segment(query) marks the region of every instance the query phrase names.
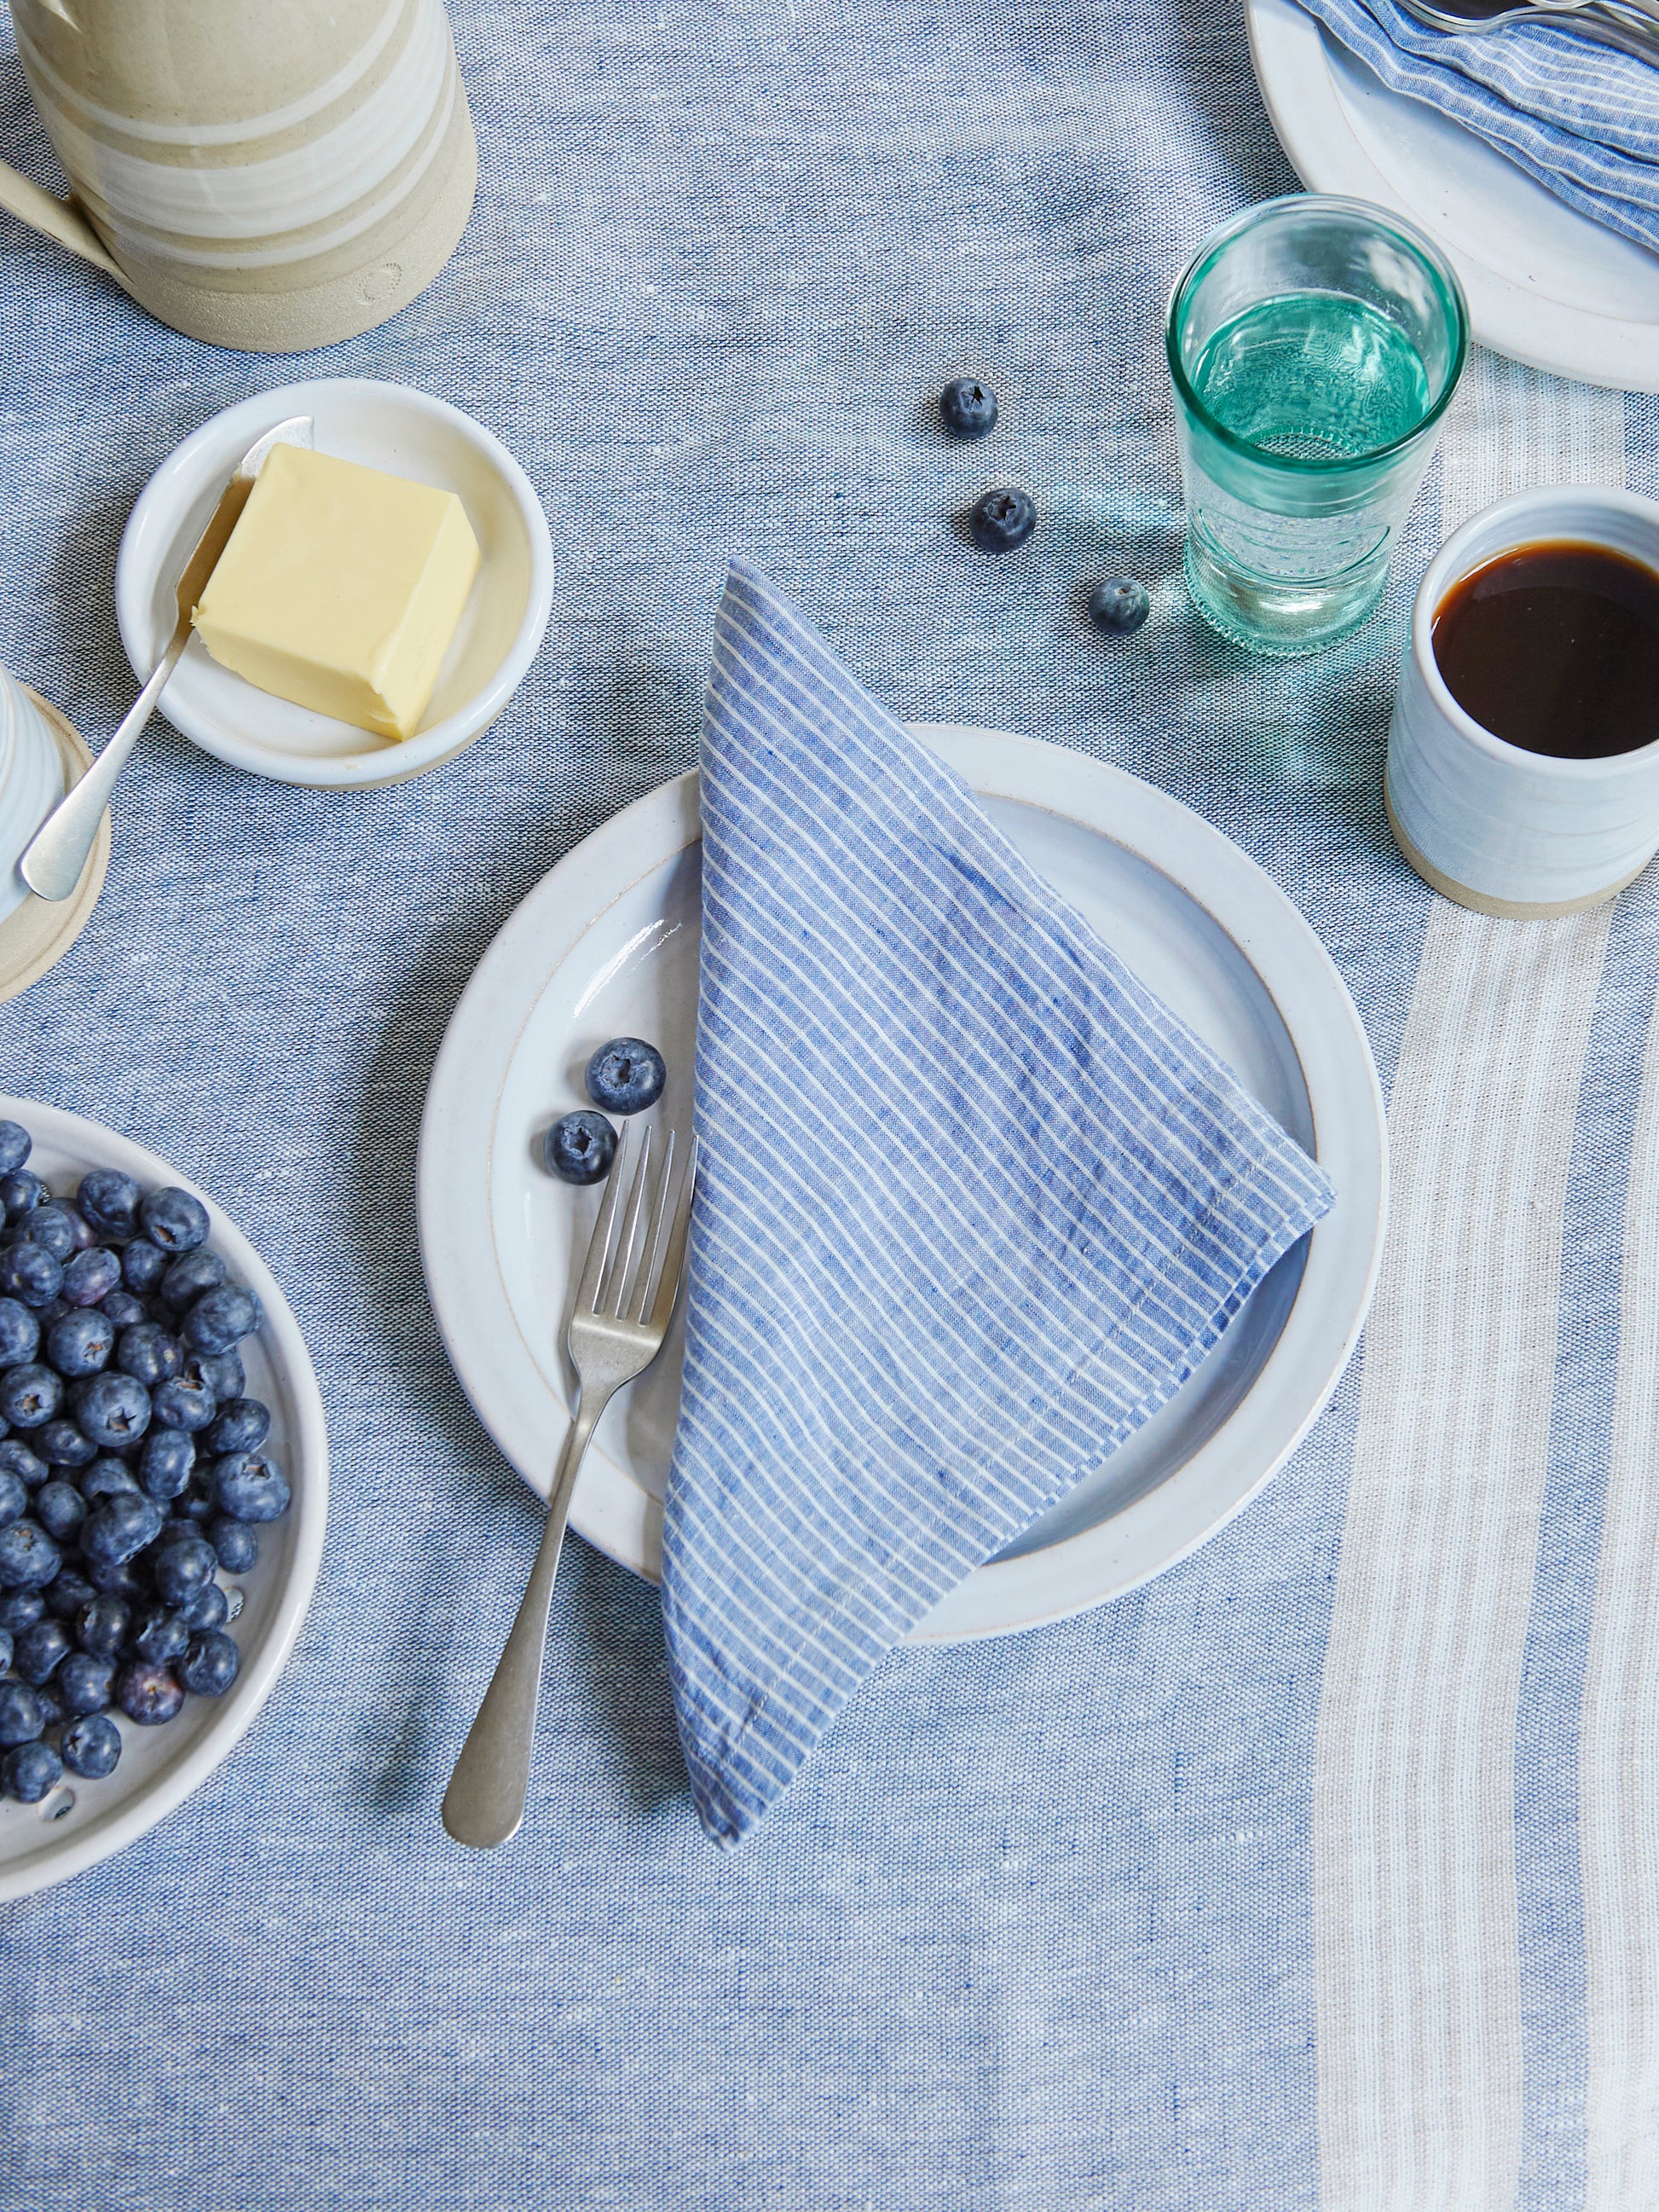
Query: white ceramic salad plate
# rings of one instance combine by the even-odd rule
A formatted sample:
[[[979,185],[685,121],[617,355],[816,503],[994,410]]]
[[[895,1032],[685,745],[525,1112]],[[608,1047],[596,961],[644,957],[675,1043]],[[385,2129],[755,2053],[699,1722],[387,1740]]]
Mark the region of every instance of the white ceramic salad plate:
[[[1446,250],[1466,290],[1474,337],[1499,353],[1550,372],[1616,389],[1659,392],[1659,256],[1576,213],[1510,161],[1440,112],[1388,88],[1292,0],[1244,0],[1252,58],[1265,105],[1288,157],[1309,189],[1369,199],[1409,216]]]
[[[259,1561],[245,1577],[219,1576],[236,1611],[228,1626],[241,1652],[239,1678],[222,1698],[188,1698],[179,1717],[164,1726],[143,1729],[116,1716],[123,1740],[122,1758],[111,1777],[89,1782],[70,1775],[37,1806],[0,1798],[0,1901],[17,1898],[70,1878],[139,1838],[180,1803],[229,1755],[270,1695],[295,1644],[317,1580],[326,1518],[329,1455],[323,1407],[307,1347],[283,1292],[257,1253],[209,1195],[153,1153],[91,1121],[30,1100],[0,1095],[0,1117],[21,1122],[34,1138],[29,1165],[64,1196],[94,1166],[125,1170],[147,1189],[174,1184],[191,1191],[209,1210],[211,1243],[235,1279],[256,1291],[265,1310],[263,1328],[240,1347],[250,1394],[266,1402],[272,1413],[270,1448],[289,1478],[294,1500],[283,1518],[262,1528]]]
[[[1190,1551],[1243,1507],[1281,1463],[1324,1406],[1355,1346],[1374,1286],[1385,1217],[1387,1138],[1370,1048],[1346,988],[1311,929],[1254,861],[1186,807],[1123,772],[1048,744],[951,726],[918,731],[964,777],[1034,866],[1235,1069],[1242,1080],[1322,1163],[1340,1194],[1334,1212],[1272,1272],[1213,1353],[1168,1405],[1004,1555],[975,1571],[915,1631],[917,1641],[944,1642],[1011,1632],[1085,1608],[1144,1581]],[[696,1011],[701,849],[696,773],[679,777],[625,809],[566,857],[523,902],[485,954],[453,1017],[427,1096],[419,1164],[420,1229],[428,1293],[453,1361],[480,1416],[523,1476],[545,1494],[574,1395],[562,1349],[575,1261],[584,1254],[599,1194],[556,1182],[540,1164],[540,1139],[550,1121],[580,1102],[586,1060],[609,1036],[637,1034],[659,1045],[671,1073],[654,1118],[688,1127]],[[587,1455],[571,1519],[582,1534],[636,1573],[659,1577],[663,1499],[678,1407],[682,1352],[678,1327],[658,1364],[611,1405]]]

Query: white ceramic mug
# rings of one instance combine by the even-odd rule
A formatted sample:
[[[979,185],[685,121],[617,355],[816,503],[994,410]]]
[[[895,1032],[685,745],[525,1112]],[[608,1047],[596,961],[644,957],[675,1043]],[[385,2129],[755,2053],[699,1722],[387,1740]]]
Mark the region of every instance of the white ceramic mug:
[[[10,0],[18,50],[32,95],[72,188],[66,204],[0,163],[0,204],[105,270],[163,322],[213,343],[266,352],[310,349],[373,327],[410,301],[447,262],[470,214],[477,180],[476,144],[442,0]]]
[[[1616,895],[1659,850],[1659,741],[1623,754],[1589,759],[1557,757],[1514,746],[1485,729],[1458,704],[1440,674],[1431,641],[1435,613],[1455,584],[1504,552],[1543,541],[1576,541],[1610,548],[1659,573],[1659,503],[1627,492],[1586,486],[1556,486],[1522,492],[1483,510],[1449,539],[1428,569],[1416,596],[1388,745],[1386,796],[1390,825],[1405,859],[1437,892],[1478,912],[1518,919],[1545,918],[1590,908]]]
[[[30,894],[17,866],[22,854],[46,815],[64,794],[64,774],[62,756],[46,719],[26,689],[0,667],[0,922],[9,917]]]

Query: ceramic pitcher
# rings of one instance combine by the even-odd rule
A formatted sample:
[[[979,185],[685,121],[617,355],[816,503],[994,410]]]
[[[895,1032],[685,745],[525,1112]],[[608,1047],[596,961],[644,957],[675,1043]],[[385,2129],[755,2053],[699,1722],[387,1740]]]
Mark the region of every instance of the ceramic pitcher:
[[[477,182],[476,143],[442,0],[11,0],[19,53],[34,101],[73,190],[66,204],[0,164],[0,204],[106,270],[155,315],[191,337],[249,350],[293,351],[329,343],[379,325],[418,295],[447,261],[467,221]]]

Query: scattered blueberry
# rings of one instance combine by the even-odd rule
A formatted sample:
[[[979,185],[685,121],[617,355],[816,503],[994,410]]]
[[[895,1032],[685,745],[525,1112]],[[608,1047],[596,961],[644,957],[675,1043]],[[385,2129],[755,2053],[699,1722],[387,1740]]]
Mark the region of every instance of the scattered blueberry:
[[[34,1494],[33,1511],[40,1524],[57,1544],[66,1547],[75,1540],[87,1516],[88,1505],[79,1489],[68,1480],[53,1480],[46,1484]]]
[[[34,1359],[40,1340],[40,1323],[34,1314],[24,1304],[10,1296],[0,1297],[0,1370],[25,1364]]]
[[[68,1209],[51,1200],[24,1216],[17,1232],[17,1243],[44,1246],[61,1265],[67,1263],[80,1248],[73,1218]]]
[[[999,416],[995,394],[976,380],[961,377],[946,386],[939,398],[939,410],[946,428],[957,436],[970,440],[982,437],[994,427]]]
[[[82,1715],[103,1711],[111,1701],[113,1661],[95,1657],[84,1651],[74,1651],[65,1657],[58,1671],[55,1686],[70,1714]]]
[[[76,1194],[77,1208],[97,1234],[122,1242],[136,1235],[141,1194],[138,1184],[131,1176],[114,1170],[93,1170],[82,1178]]]
[[[14,1634],[42,1617],[46,1608],[45,1598],[39,1588],[28,1587],[0,1592],[0,1631]]]
[[[633,1037],[617,1037],[600,1048],[591,1056],[586,1073],[586,1088],[593,1105],[607,1112],[628,1116],[647,1109],[660,1097],[665,1084],[665,1066],[661,1054],[647,1042]]]
[[[170,1502],[182,1495],[189,1484],[196,1460],[195,1447],[190,1434],[177,1429],[155,1426],[147,1435],[139,1454],[137,1465],[139,1482],[145,1493],[158,1502]]]
[[[0,1589],[40,1589],[52,1580],[61,1566],[61,1554],[56,1543],[37,1522],[27,1518],[14,1522],[0,1532]]]
[[[564,1115],[548,1129],[544,1142],[544,1164],[550,1171],[572,1184],[585,1185],[597,1182],[607,1174],[616,1149],[617,1135],[610,1122],[600,1113],[582,1109]]]
[[[114,1364],[118,1370],[132,1377],[152,1391],[162,1382],[178,1374],[183,1359],[182,1349],[174,1335],[155,1322],[143,1322],[122,1330],[115,1346]]]
[[[85,1779],[102,1779],[113,1771],[122,1753],[119,1730],[106,1712],[98,1712],[78,1717],[65,1729],[59,1741],[63,1764],[73,1773]]]
[[[257,1399],[240,1397],[222,1404],[202,1437],[204,1449],[216,1456],[233,1452],[255,1450],[264,1443],[271,1427],[269,1409]]]
[[[1138,580],[1118,576],[1097,584],[1091,592],[1088,605],[1089,616],[1098,629],[1109,635],[1124,637],[1139,630],[1146,621],[1150,609],[1150,598],[1146,586]]]
[[[278,1465],[264,1453],[232,1453],[214,1462],[213,1487],[224,1513],[241,1522],[264,1522],[277,1519],[287,1509],[290,1498],[290,1488]]]
[[[106,1450],[119,1450],[138,1442],[150,1421],[151,1409],[149,1395],[134,1378],[117,1372],[106,1372],[75,1382],[70,1392],[71,1410],[81,1428],[97,1443]],[[3,1394],[6,1377],[0,1377],[0,1396]]]
[[[228,1617],[228,1602],[224,1589],[216,1582],[210,1582],[190,1603],[181,1608],[182,1615],[193,1633],[208,1632],[222,1626]]]
[[[118,1289],[108,1293],[102,1301],[100,1309],[110,1319],[118,1332],[144,1322],[149,1318],[149,1310],[143,1301],[128,1290]]]
[[[57,1750],[42,1741],[32,1741],[9,1751],[0,1764],[0,1778],[6,1793],[21,1802],[35,1803],[43,1799],[62,1778],[63,1764]]]
[[[208,1426],[216,1413],[216,1401],[198,1370],[192,1371],[186,1364],[179,1374],[159,1383],[153,1395],[154,1419],[158,1425],[192,1433]]]
[[[70,1634],[59,1620],[45,1617],[15,1638],[13,1664],[15,1674],[26,1683],[39,1690],[73,1648]]]
[[[29,1506],[30,1492],[17,1474],[0,1469],[0,1528],[8,1526],[21,1517]]]
[[[82,1607],[76,1616],[75,1626],[77,1640],[83,1652],[98,1658],[112,1660],[125,1650],[131,1627],[131,1608],[123,1598],[100,1595]]]
[[[45,1724],[39,1697],[34,1690],[19,1680],[0,1680],[0,1747],[9,1747],[37,1740]]]
[[[23,1166],[32,1150],[32,1139],[28,1133],[21,1125],[9,1120],[0,1120],[0,1176],[9,1176]]]
[[[129,1563],[160,1534],[162,1518],[156,1506],[139,1492],[123,1492],[103,1500],[88,1517],[82,1529],[80,1541],[82,1556],[97,1565],[118,1565]],[[0,1545],[3,1542],[9,1531],[0,1533]]]
[[[179,1332],[184,1343],[198,1354],[211,1357],[228,1352],[259,1329],[264,1316],[258,1297],[240,1285],[226,1284],[208,1291],[193,1304],[185,1316]]]
[[[248,1573],[256,1564],[258,1554],[258,1530],[248,1522],[227,1516],[213,1520],[208,1531],[222,1569],[229,1574]]]
[[[40,1456],[54,1471],[64,1468],[76,1469],[90,1464],[97,1454],[97,1448],[72,1421],[58,1417],[33,1433],[33,1442]]]
[[[1036,518],[1035,505],[1025,493],[1010,487],[986,491],[970,510],[969,527],[975,543],[981,550],[1000,555],[1012,550],[1030,537]]]
[[[223,1694],[235,1680],[240,1665],[240,1650],[231,1638],[216,1630],[192,1638],[178,1673],[186,1689],[197,1695],[216,1696]]]
[[[10,1437],[0,1443],[0,1469],[15,1474],[27,1487],[34,1488],[48,1479],[49,1468],[39,1455],[19,1438]]]
[[[184,1691],[165,1665],[137,1659],[125,1667],[116,1679],[115,1694],[121,1711],[138,1725],[161,1725],[174,1718],[183,1705]]]
[[[52,1368],[39,1362],[9,1369],[0,1374],[0,1413],[15,1427],[29,1431],[42,1427],[57,1414],[64,1396],[63,1382]]]
[[[191,1640],[191,1631],[179,1613],[165,1606],[153,1607],[139,1617],[132,1639],[134,1650],[141,1659],[164,1666],[184,1654]]]
[[[17,1300],[34,1310],[49,1305],[60,1293],[63,1279],[63,1265],[43,1243],[15,1243],[0,1249],[0,1296]]]
[[[139,1213],[146,1236],[165,1252],[174,1256],[194,1250],[206,1242],[210,1225],[207,1211],[199,1200],[181,1188],[167,1188],[146,1194],[140,1202]]]
[[[52,1323],[46,1335],[46,1358],[62,1377],[73,1379],[98,1373],[106,1366],[115,1345],[116,1332],[106,1316],[94,1309],[75,1310]]]
[[[6,1221],[13,1222],[49,1200],[51,1194],[45,1182],[30,1170],[20,1169],[0,1177],[0,1207],[3,1207]]]
[[[189,1524],[190,1533],[179,1536],[156,1553],[151,1570],[158,1597],[169,1607],[182,1607],[191,1602],[212,1579],[216,1567],[216,1556],[211,1545],[195,1532],[194,1524]]]
[[[123,1279],[129,1291],[142,1295],[151,1293],[156,1289],[170,1262],[167,1253],[156,1243],[141,1237],[127,1245],[122,1257]]]
[[[76,1252],[65,1267],[61,1293],[73,1307],[91,1307],[99,1304],[118,1286],[122,1279],[120,1263],[117,1255],[106,1248],[95,1247]]]
[[[99,1455],[77,1478],[77,1486],[82,1497],[90,1503],[119,1494],[137,1492],[141,1487],[131,1468],[124,1459],[112,1453]]]

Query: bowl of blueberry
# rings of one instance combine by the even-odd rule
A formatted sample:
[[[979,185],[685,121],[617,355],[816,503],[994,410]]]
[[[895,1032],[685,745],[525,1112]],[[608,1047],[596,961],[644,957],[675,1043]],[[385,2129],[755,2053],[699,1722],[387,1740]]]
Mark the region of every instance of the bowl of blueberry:
[[[291,1650],[317,1579],[326,1509],[327,1450],[323,1411],[307,1351],[280,1290],[246,1240],[210,1202],[155,1156],[91,1121],[33,1102],[0,1097],[0,1899],[22,1895],[70,1875],[131,1842],[168,1813],[226,1757],[265,1700]]]

